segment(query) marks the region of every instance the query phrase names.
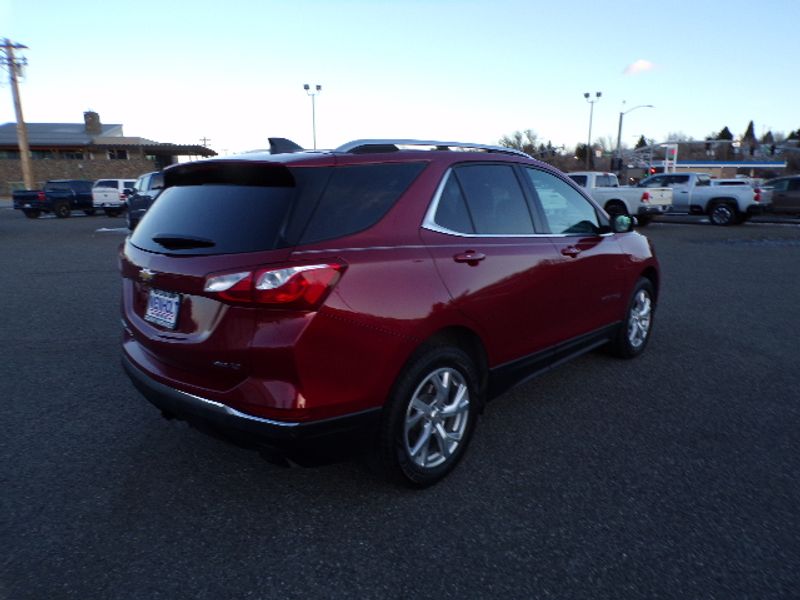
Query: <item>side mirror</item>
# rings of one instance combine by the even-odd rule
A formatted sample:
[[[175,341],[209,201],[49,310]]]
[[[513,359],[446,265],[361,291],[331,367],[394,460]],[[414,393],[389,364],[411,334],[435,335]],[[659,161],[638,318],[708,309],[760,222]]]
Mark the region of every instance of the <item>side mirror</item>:
[[[636,218],[626,215],[615,215],[611,221],[611,228],[614,233],[624,233],[632,231],[634,227],[637,223]]]

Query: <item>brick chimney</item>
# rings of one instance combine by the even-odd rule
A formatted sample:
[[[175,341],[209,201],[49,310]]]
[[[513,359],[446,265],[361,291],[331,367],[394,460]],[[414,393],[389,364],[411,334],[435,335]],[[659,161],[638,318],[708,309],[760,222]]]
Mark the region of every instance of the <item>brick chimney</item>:
[[[98,113],[93,111],[84,112],[85,131],[88,135],[99,136],[102,132],[102,128],[100,118]]]

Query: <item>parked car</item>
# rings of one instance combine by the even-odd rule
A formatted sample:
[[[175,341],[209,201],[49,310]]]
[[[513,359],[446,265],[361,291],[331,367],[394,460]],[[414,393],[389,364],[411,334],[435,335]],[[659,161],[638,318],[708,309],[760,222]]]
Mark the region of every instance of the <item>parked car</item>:
[[[92,190],[93,205],[95,209],[102,209],[108,217],[113,217],[119,216],[126,208],[126,201],[128,196],[135,184],[135,180],[131,179],[102,179],[95,181]]]
[[[413,486],[430,485],[445,476],[462,458],[485,402],[515,384],[592,349],[606,345],[617,357],[639,356],[650,339],[659,286],[659,267],[648,239],[633,230],[630,216],[610,217],[564,174],[513,149],[444,142],[359,140],[327,152],[247,155],[176,165],[165,170],[163,192],[121,248],[123,363],[132,382],[163,414],[236,439],[293,452],[333,439],[374,438],[376,455],[388,471]]]
[[[618,214],[635,215],[640,226],[647,226],[654,216],[665,214],[672,205],[672,190],[668,188],[651,188],[644,190],[633,187],[620,187],[617,176],[613,173],[584,171],[568,173],[569,177],[588,192],[592,198],[605,209],[608,214],[613,216]]]
[[[92,181],[80,180],[52,180],[47,182],[42,190],[22,190],[14,191],[12,195],[13,208],[21,210],[27,218],[37,218],[43,213],[52,213],[61,218],[68,218],[73,210],[81,210],[88,215],[93,215],[95,211],[92,202]]]
[[[771,207],[774,212],[781,213],[800,214],[800,175],[793,175],[772,179],[765,182],[765,187],[771,188],[772,192],[772,202]]]
[[[132,192],[127,199],[127,223],[128,227],[131,231],[135,228],[142,217],[147,211],[163,187],[163,174],[160,172],[150,172],[139,177],[134,184]]]
[[[669,213],[707,215],[712,224],[724,226],[743,223],[752,216],[762,214],[767,210],[768,202],[757,189],[747,186],[716,186],[712,184],[712,178],[706,173],[682,172],[658,174],[647,178],[639,182],[639,187],[647,188],[658,187],[669,187],[673,189],[673,202]]]

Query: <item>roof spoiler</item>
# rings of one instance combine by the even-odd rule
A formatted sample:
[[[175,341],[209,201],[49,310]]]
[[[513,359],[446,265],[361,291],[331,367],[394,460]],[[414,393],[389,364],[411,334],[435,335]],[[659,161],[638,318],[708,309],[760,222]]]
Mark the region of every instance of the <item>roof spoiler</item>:
[[[268,140],[270,145],[269,150],[270,154],[278,154],[302,152],[305,149],[296,143],[286,138],[270,137]]]

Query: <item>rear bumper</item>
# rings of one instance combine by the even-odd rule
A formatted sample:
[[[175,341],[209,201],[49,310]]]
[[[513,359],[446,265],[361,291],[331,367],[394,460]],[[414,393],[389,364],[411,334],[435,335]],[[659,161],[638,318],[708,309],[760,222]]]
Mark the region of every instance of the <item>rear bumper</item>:
[[[52,211],[52,204],[48,202],[44,202],[36,200],[13,200],[13,208],[19,210],[31,210],[48,211]]]
[[[287,451],[311,449],[346,440],[350,441],[376,427],[379,421],[381,409],[376,408],[361,412],[323,420],[307,422],[273,420],[241,412],[217,401],[187,393],[162,384],[137,367],[127,356],[123,355],[122,360],[123,367],[136,388],[167,417],[185,420],[190,424],[204,430],[212,429],[246,445],[260,445]]]
[[[669,207],[668,205],[650,205],[646,206],[640,206],[638,210],[638,215],[659,215],[666,214]]]

